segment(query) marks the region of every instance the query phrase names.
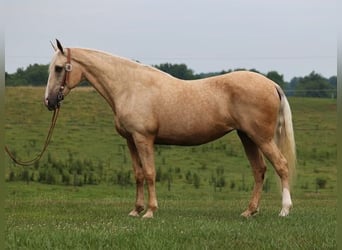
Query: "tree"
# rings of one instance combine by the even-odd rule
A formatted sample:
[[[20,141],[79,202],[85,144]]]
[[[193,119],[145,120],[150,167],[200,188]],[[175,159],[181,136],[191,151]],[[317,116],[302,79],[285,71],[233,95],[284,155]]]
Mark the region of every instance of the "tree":
[[[308,76],[302,77],[295,77],[288,83],[284,81],[284,76],[276,71],[269,71],[265,76],[280,85],[285,91],[288,96],[324,97],[337,97],[337,76],[332,76],[329,78],[325,78],[313,71]],[[48,64],[39,64],[35,63],[30,65],[26,68],[19,67],[16,72],[11,74],[5,71],[5,76],[6,86],[45,86],[48,79]],[[187,80],[201,79],[224,74],[235,71],[248,70],[244,68],[239,68],[219,71],[215,72],[201,73],[197,74],[185,64],[178,64],[164,63],[159,65],[155,65],[155,67],[177,78]],[[78,86],[89,86],[88,81],[84,81]],[[249,71],[261,73],[255,69],[249,69]]]
[[[336,89],[337,87],[337,77],[335,76],[331,76],[328,80],[332,88]]]
[[[9,86],[16,86],[29,85],[33,86],[46,85],[48,78],[48,66],[50,65],[32,64],[34,65],[29,65],[26,69],[22,68],[18,68],[16,72],[12,74],[5,73],[5,77],[6,85]]]
[[[190,80],[195,79],[194,73],[193,70],[189,69],[186,64],[178,64],[165,63],[158,65],[154,65],[154,67],[158,68],[158,69],[167,73],[177,78],[185,80]]]
[[[25,77],[28,83],[33,86],[40,85],[44,85],[47,83],[48,77],[48,65],[43,65],[35,64],[33,65],[29,65],[26,69],[25,73]]]
[[[309,75],[304,77],[305,78],[300,79],[296,86],[295,93],[296,96],[313,97],[330,97],[333,89],[331,85],[327,79],[323,77],[319,74],[313,71]]]
[[[297,88],[298,83],[304,78],[300,77],[293,77],[289,83],[287,85],[287,90],[286,88],[287,93],[285,93],[289,96],[292,96],[296,93],[294,93],[296,88]]]
[[[285,84],[284,80],[283,75],[280,74],[276,71],[271,71],[266,74],[266,77],[275,82],[282,88],[284,89],[285,85]]]

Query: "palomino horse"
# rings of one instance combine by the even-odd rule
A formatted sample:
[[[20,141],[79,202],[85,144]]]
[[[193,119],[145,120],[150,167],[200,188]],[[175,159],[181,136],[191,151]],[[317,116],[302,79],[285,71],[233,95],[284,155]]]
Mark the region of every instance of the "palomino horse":
[[[188,81],[177,79],[152,67],[96,50],[73,48],[64,49],[57,39],[57,47],[49,68],[50,73],[45,94],[45,105],[51,110],[58,108],[62,99],[83,80],[88,80],[98,92],[102,95],[111,107],[114,113],[116,129],[120,135],[126,139],[130,153],[136,181],[136,198],[135,207],[128,215],[137,217],[144,209],[144,182],[146,181],[148,189],[148,209],[142,218],[151,218],[158,207],[155,186],[154,144],[191,145],[198,145],[212,141],[234,130],[238,133],[253,170],[255,182],[252,196],[247,210],[241,215],[247,217],[255,214],[258,210],[266,166],[263,155],[271,162],[280,178],[282,186],[282,207],[279,216],[287,216],[292,205],[290,193],[290,180],[296,161],[294,137],[290,106],[281,88],[275,83],[260,74],[246,71],[234,72],[204,79]]]

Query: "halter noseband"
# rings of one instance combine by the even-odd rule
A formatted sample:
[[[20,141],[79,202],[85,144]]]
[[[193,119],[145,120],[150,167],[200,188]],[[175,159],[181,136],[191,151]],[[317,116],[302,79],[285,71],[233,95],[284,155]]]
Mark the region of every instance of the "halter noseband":
[[[63,92],[65,87],[69,82],[70,72],[72,71],[71,56],[71,52],[70,48],[67,48],[67,62],[65,65],[65,73],[63,81],[61,85],[57,94],[57,104],[58,108],[60,107],[60,103],[64,98],[64,94]]]

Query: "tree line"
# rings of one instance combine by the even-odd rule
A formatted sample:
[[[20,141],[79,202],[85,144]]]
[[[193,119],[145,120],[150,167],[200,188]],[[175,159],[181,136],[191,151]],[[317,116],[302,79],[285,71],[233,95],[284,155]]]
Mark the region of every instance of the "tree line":
[[[281,86],[288,96],[316,97],[329,98],[336,98],[337,94],[337,76],[332,76],[327,78],[314,71],[307,75],[302,77],[294,77],[288,82],[284,81],[284,76],[276,71],[269,71],[268,73],[261,73],[264,75],[277,83]],[[45,86],[48,78],[48,64],[32,64],[25,68],[18,68],[16,72],[11,74],[5,72],[5,76],[6,86]],[[185,80],[191,80],[200,79],[212,76],[220,75],[241,70],[247,70],[243,68],[224,70],[216,72],[202,73],[197,74],[185,64],[179,64],[164,63],[157,65],[152,65],[155,67],[177,78]],[[255,69],[248,69],[248,70],[260,73],[260,72]],[[85,81],[81,86],[88,85]]]

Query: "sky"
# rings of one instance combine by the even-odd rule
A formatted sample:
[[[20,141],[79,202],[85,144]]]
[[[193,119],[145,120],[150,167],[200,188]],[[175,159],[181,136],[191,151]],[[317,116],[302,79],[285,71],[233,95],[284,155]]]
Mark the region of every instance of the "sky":
[[[328,77],[337,74],[337,21],[336,0],[191,0],[173,1],[151,0],[53,0],[13,0],[5,2],[5,70],[10,73],[34,63],[48,64],[54,52],[49,42],[58,37],[64,47],[81,47],[97,49],[152,65],[164,63],[184,63],[196,73],[217,71],[240,68],[255,69],[263,73],[275,70],[284,75],[284,79],[288,81],[296,76],[304,76],[314,71]]]

